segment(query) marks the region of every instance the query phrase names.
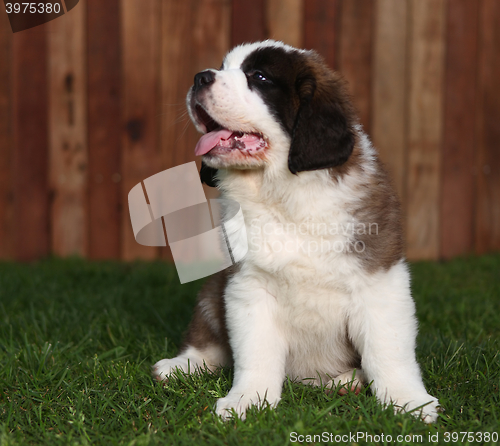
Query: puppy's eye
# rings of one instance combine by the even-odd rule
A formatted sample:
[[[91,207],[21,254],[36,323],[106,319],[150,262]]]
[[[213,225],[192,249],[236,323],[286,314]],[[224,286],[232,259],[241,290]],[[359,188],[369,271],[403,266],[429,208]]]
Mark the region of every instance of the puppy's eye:
[[[258,80],[264,82],[268,80],[263,73],[259,72],[256,72],[252,74],[253,79]]]
[[[271,81],[265,74],[259,71],[257,71],[249,73],[249,77],[250,77],[254,80],[264,83],[265,82],[270,83]]]

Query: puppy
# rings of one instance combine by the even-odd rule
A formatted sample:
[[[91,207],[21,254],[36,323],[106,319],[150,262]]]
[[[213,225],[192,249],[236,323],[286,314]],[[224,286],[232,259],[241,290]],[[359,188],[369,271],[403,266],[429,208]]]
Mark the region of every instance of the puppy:
[[[219,70],[211,69],[198,73],[187,97],[188,111],[197,129],[203,134],[194,152],[203,157],[202,179],[220,189],[222,196],[240,202],[245,221],[249,250],[245,258],[237,266],[212,276],[202,289],[183,345],[177,358],[160,360],[152,370],[158,380],[169,379],[176,368],[191,373],[203,367],[210,369],[234,363],[234,383],[228,395],[217,402],[216,413],[225,418],[235,413],[243,417],[247,408],[265,402],[275,407],[279,402],[285,377],[338,390],[359,390],[361,385],[372,382],[371,389],[383,404],[393,403],[398,410],[412,411],[428,422],[436,421],[438,401],[426,392],[415,356],[417,325],[409,275],[404,256],[399,202],[378,159],[377,154],[358,122],[342,77],[330,70],[316,53],[269,41],[238,46],[227,54]]]

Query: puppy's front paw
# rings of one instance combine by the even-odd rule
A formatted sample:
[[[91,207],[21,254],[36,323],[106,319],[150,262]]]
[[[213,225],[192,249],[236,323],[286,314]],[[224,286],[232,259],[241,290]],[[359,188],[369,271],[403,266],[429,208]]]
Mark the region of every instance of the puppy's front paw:
[[[159,381],[167,380],[175,373],[176,369],[184,372],[185,373],[193,373],[199,366],[196,360],[188,357],[183,356],[179,356],[171,359],[164,359],[157,362],[152,368],[152,374],[155,379]]]
[[[246,411],[250,406],[254,405],[260,408],[267,404],[274,408],[279,403],[280,397],[268,395],[265,391],[261,393],[255,391],[241,392],[236,392],[230,391],[226,397],[220,398],[217,402],[215,411],[217,415],[221,416],[223,420],[227,420],[233,416],[233,409],[237,416],[244,420],[246,417]]]
[[[417,416],[419,415],[424,422],[429,424],[436,422],[438,417],[438,413],[441,409],[439,403],[437,399],[428,395],[419,402],[417,401],[414,405],[414,407],[424,406],[420,409],[418,409],[414,412]]]
[[[399,398],[393,403],[398,407],[395,407],[396,411],[412,412],[411,414],[422,419],[426,423],[434,423],[437,419],[440,406],[438,399],[427,394],[409,398]]]

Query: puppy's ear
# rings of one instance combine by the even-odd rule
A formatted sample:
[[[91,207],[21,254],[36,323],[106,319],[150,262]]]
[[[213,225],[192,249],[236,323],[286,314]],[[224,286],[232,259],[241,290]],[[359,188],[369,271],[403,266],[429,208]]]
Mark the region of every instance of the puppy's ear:
[[[202,160],[202,163],[200,171],[200,178],[202,183],[204,183],[210,187],[217,187],[217,183],[216,178],[217,169],[207,166]]]
[[[355,139],[353,128],[353,113],[347,95],[341,82],[334,79],[327,82],[319,88],[314,77],[309,76],[297,81],[297,88],[300,100],[299,110],[296,116],[292,133],[292,138],[288,161],[289,170],[294,174],[303,171],[309,171],[338,166],[346,162],[353,150]]]

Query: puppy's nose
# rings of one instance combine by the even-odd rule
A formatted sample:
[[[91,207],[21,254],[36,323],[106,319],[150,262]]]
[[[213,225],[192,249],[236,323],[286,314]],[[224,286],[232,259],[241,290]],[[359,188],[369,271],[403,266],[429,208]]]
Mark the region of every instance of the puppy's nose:
[[[215,73],[212,71],[208,70],[199,73],[195,75],[194,82],[194,90],[197,91],[211,84],[215,81]]]

